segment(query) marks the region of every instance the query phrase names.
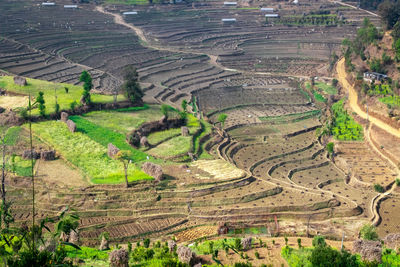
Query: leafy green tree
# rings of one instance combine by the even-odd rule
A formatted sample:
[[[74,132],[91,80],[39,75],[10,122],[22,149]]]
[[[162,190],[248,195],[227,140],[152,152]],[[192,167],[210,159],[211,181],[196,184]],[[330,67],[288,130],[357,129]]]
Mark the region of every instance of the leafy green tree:
[[[187,104],[188,106],[187,100],[183,99],[185,100],[182,100],[181,105],[183,111],[186,112],[187,112]]]
[[[36,103],[38,104],[39,113],[43,118],[45,115],[45,110],[46,110],[44,97],[44,93],[40,91],[39,93],[38,91],[38,95],[36,99]]]
[[[399,19],[400,15],[400,5],[399,1],[393,1],[395,2],[389,1],[385,1],[379,5],[378,8],[378,12],[381,17],[381,19],[383,23],[388,30],[392,29]]]
[[[327,150],[330,155],[332,155],[334,152],[334,144],[335,143],[331,142],[327,144],[326,147]]]
[[[223,113],[221,113],[218,117],[217,119],[220,124],[221,124],[221,128],[223,128],[226,120],[228,116],[227,114]]]
[[[169,111],[171,111],[171,107],[170,106],[166,104],[162,104],[160,108],[161,110],[161,112],[167,119],[169,115]]]
[[[91,97],[90,92],[93,86],[92,79],[91,75],[86,70],[82,72],[79,80],[84,83],[83,86],[84,92],[83,90],[82,99],[85,104],[90,104],[91,102]]]
[[[302,242],[301,238],[298,238],[297,241],[299,250],[302,246],[301,243],[301,240]]]
[[[144,239],[143,244],[143,245],[145,248],[149,248],[150,244],[150,240],[151,239],[148,238]]]
[[[327,245],[324,237],[322,236],[315,236],[313,239],[312,243],[313,247],[326,247]]]
[[[123,91],[127,99],[132,103],[138,103],[142,101],[142,96],[143,98],[144,94],[142,90],[138,81],[138,74],[136,70],[132,65],[129,65],[125,67],[123,72],[124,82],[122,86]]]
[[[129,186],[128,179],[128,169],[129,165],[132,161],[131,160],[132,156],[130,151],[128,150],[121,150],[115,155],[115,159],[119,160],[123,165],[124,171],[124,175],[126,184],[126,188],[130,187]]]
[[[378,240],[378,235],[376,231],[376,229],[373,225],[369,224],[366,224],[361,228],[360,233],[361,238],[365,239],[366,240]]]
[[[375,184],[374,187],[374,189],[376,192],[383,193],[385,190],[383,186],[379,184]]]
[[[341,252],[332,248],[329,246],[318,246],[314,248],[309,259],[313,267],[354,267],[359,266],[357,260],[356,256],[352,256],[352,255],[346,252]]]

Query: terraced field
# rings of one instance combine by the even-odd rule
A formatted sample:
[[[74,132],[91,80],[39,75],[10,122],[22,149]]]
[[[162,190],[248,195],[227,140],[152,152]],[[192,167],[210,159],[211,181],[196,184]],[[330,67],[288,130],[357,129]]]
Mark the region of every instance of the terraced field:
[[[283,2],[278,12],[284,17],[318,9],[332,9],[335,14],[343,16],[345,23],[339,27],[311,26],[291,27],[276,23],[266,22],[259,9],[250,9],[221,7],[221,2],[195,2],[191,5],[138,6],[138,16],[125,17],[125,21],[140,28],[146,38],[138,37],[133,30],[115,21],[115,16],[98,12],[94,5],[82,5],[76,10],[64,10],[61,5],[45,8],[40,6],[41,1],[1,1],[0,28],[0,68],[12,73],[29,77],[76,84],[82,69],[88,69],[93,77],[96,91],[110,93],[118,90],[121,83],[121,70],[130,63],[137,68],[145,95],[144,100],[149,103],[165,103],[179,108],[183,99],[191,102],[189,109],[214,123],[222,112],[229,115],[223,129],[212,128],[201,137],[192,132],[183,145],[206,149],[208,158],[192,163],[186,158],[180,164],[170,161],[168,149],[172,147],[175,152],[184,146],[177,141],[180,129],[174,129],[167,133],[156,133],[148,137],[154,147],[148,150],[163,166],[166,179],[160,182],[148,181],[135,182],[129,189],[118,185],[94,185],[83,179],[74,185],[78,170],[67,172],[73,178],[63,183],[63,177],[49,178],[51,166],[37,164],[37,218],[55,215],[68,205],[80,215],[80,231],[83,244],[96,245],[101,232],[109,232],[113,242],[123,242],[147,237],[167,239],[172,234],[184,242],[215,234],[217,223],[227,222],[230,229],[254,226],[264,226],[276,221],[277,227],[268,227],[268,233],[272,235],[305,228],[307,224],[327,220],[326,225],[332,226],[338,218],[342,219],[344,227],[351,228],[354,221],[368,221],[374,214],[373,200],[377,194],[370,185],[378,183],[386,187],[392,183],[395,175],[364,143],[340,143],[339,154],[350,166],[352,176],[349,183],[346,169],[340,169],[328,157],[315,132],[321,125],[319,118],[321,112],[301,90],[296,76],[329,75],[327,64],[329,55],[338,49],[343,37],[351,37],[365,15],[362,11],[342,8],[331,2],[315,2],[297,7]],[[120,137],[120,142],[126,145],[124,135],[147,120],[160,120],[161,113],[153,111],[144,117],[128,114],[120,115],[119,120],[109,119],[109,114],[93,112],[84,116],[88,122],[96,124]],[[30,200],[30,179],[12,176],[7,182],[16,222],[21,223],[31,218]],[[342,230],[337,227],[314,228],[312,233],[340,235]],[[390,225],[384,211],[393,203],[384,200],[381,205],[382,223]],[[119,15],[127,6],[109,5],[104,10]],[[222,24],[221,17],[236,17],[238,23],[230,25]],[[60,159],[58,163],[65,167],[67,163]],[[106,149],[103,143],[101,155],[105,154]],[[187,156],[188,151],[185,146],[183,152]]]

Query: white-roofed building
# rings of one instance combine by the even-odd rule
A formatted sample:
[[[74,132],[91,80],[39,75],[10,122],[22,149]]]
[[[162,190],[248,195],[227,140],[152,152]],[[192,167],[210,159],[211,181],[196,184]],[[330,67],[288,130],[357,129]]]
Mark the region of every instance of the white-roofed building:
[[[224,2],[224,6],[237,6],[237,2],[233,2],[228,1]]]
[[[77,9],[78,7],[78,5],[64,5],[64,8],[71,9]]]
[[[55,3],[53,2],[44,2],[40,5],[45,6],[55,6]]]

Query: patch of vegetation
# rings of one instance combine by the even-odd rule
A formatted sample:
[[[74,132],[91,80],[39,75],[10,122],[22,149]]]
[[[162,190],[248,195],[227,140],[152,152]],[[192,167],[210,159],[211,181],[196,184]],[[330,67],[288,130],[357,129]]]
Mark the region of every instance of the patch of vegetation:
[[[153,148],[149,150],[149,154],[156,155],[160,157],[167,158],[183,154],[184,153],[188,152],[191,146],[192,137],[190,136],[177,136],[167,141],[162,143],[156,147]]]
[[[347,140],[363,140],[363,129],[361,125],[357,124],[351,116],[347,112],[344,108],[344,99],[341,100],[332,105],[332,119],[331,123],[329,127],[330,132],[336,139],[344,141]]]
[[[106,147],[107,147],[110,142],[121,150],[129,150],[132,154],[132,160],[135,162],[145,160],[148,155],[139,150],[135,149],[126,142],[126,136],[120,133],[102,127],[89,121],[84,118],[80,116],[71,116],[68,118],[75,122],[77,127],[77,131],[81,132],[88,136],[89,138]]]
[[[314,117],[320,114],[322,112],[319,110],[313,110],[301,113],[296,113],[278,116],[260,117],[258,118],[262,121],[269,122],[273,122],[277,124],[287,123],[288,121],[292,122],[296,122]]]
[[[336,87],[332,85],[327,84],[322,82],[315,82],[315,84],[314,86],[320,90],[321,90],[327,94],[332,95],[336,95],[338,92]]]
[[[310,14],[305,16],[299,15],[293,15],[281,18],[279,18],[276,22],[277,24],[290,25],[309,25],[330,26],[335,26],[339,24],[340,23],[344,23],[344,21],[339,19],[336,14]]]
[[[6,133],[5,140],[6,145],[11,146],[17,145],[16,144],[18,140],[19,136],[19,135],[22,129],[20,126],[13,126],[8,129]]]
[[[109,111],[98,111],[90,112],[82,116],[87,120],[97,125],[122,134],[126,135],[131,131],[137,128],[144,123],[147,122],[160,119],[162,115],[158,106],[149,106],[145,105],[144,107],[135,107],[124,109],[115,110]]]
[[[74,101],[79,102],[80,99],[83,92],[82,86],[77,86],[69,84],[63,83],[53,83],[41,80],[27,78],[28,85],[24,86],[15,85],[12,76],[2,76],[0,79],[0,88],[14,92],[27,95],[30,93],[32,97],[36,96],[41,91],[45,94],[43,95],[46,105],[46,113],[50,114],[55,112],[55,97],[57,94],[57,102],[59,105],[61,110],[70,110],[70,104]],[[96,94],[91,94],[91,99],[93,103],[109,103],[113,102],[113,96]],[[39,115],[39,109],[35,107],[32,111],[32,115]],[[65,89],[66,86],[68,89],[68,93]],[[122,98],[124,96],[119,96]]]
[[[26,160],[21,158],[20,156],[12,155],[8,161],[6,165],[7,170],[19,176],[26,177],[32,176],[31,160]],[[37,160],[34,160],[34,164],[35,162]]]
[[[360,235],[363,239],[368,240],[378,240],[378,234],[377,234],[375,226],[374,226],[370,224],[366,224],[361,228],[360,233]]]
[[[57,151],[67,160],[76,166],[86,175],[90,178],[93,183],[104,184],[118,184],[124,182],[123,166],[118,161],[111,159],[107,156],[107,148],[99,143],[93,140],[85,134],[80,132],[71,133],[65,124],[60,121],[48,121],[33,124],[32,127],[34,134],[38,136],[41,140],[50,145]],[[133,181],[147,179],[152,179],[150,177],[138,169],[133,167],[131,167],[128,172],[128,180]],[[140,152],[135,155],[141,158],[144,153]]]
[[[328,99],[323,98],[325,97],[321,95],[318,91],[314,90],[313,93],[313,95],[316,101],[325,103],[327,100]]]

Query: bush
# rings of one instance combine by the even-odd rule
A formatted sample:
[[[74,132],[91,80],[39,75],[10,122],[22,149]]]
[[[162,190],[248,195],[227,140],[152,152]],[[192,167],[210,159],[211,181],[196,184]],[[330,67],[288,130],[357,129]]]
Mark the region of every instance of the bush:
[[[146,238],[145,240],[144,238],[143,245],[145,248],[149,248],[150,243],[150,239]]]
[[[260,256],[258,252],[256,250],[255,255],[256,259],[260,259]]]
[[[324,237],[322,236],[315,236],[313,239],[312,243],[313,247],[326,247],[327,245]]]
[[[376,229],[373,225],[369,224],[366,224],[361,228],[360,233],[361,238],[365,239],[366,240],[378,240],[378,235],[376,231]]]
[[[385,191],[383,186],[379,184],[375,184],[374,186],[374,190],[377,192],[382,193]]]
[[[400,179],[398,178],[396,178],[395,182],[397,186],[400,186]]]

